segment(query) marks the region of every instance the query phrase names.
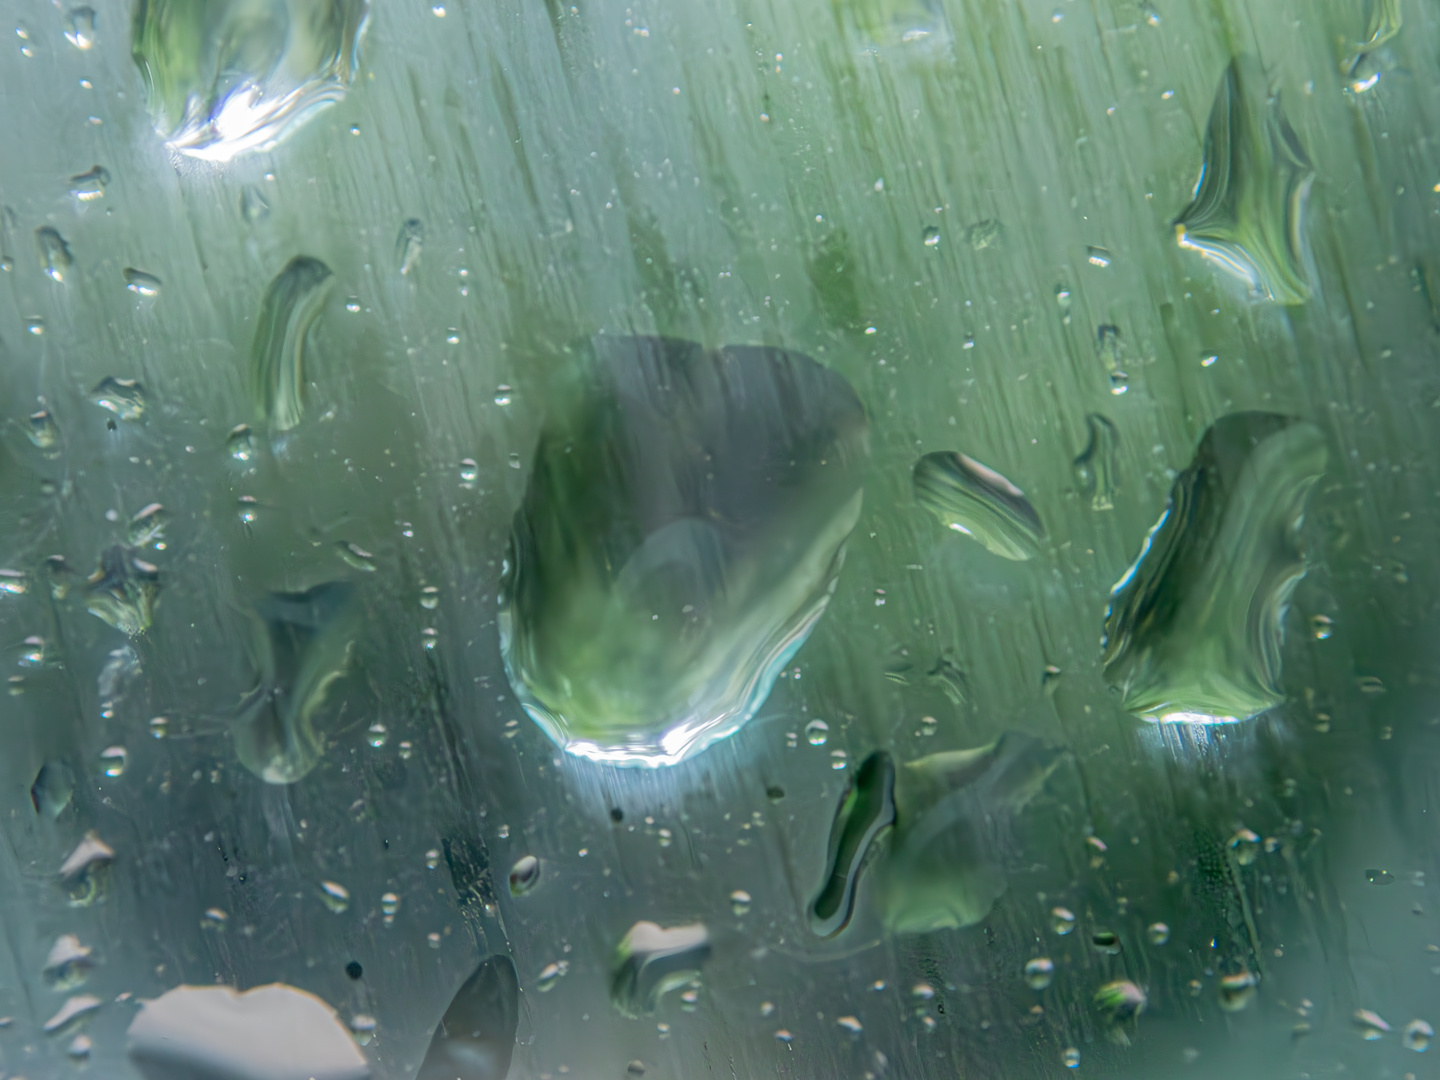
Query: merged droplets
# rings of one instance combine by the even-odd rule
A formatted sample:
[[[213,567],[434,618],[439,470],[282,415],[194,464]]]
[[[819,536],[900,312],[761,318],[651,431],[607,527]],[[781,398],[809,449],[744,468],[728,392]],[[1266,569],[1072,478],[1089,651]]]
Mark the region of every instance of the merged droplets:
[[[1284,304],[1303,304],[1311,290],[1305,265],[1303,215],[1315,170],[1262,70],[1254,58],[1238,57],[1225,69],[1207,124],[1200,175],[1192,202],[1177,216],[1174,225],[1177,242],[1243,282],[1253,295]]]
[[[309,335],[324,306],[333,282],[333,274],[322,261],[306,256],[295,256],[269,284],[261,304],[251,351],[251,384],[258,415],[276,431],[287,431],[297,426],[303,415],[306,383],[305,366]]]
[[[615,949],[610,995],[612,1004],[620,1014],[633,1019],[653,1013],[665,993],[688,985],[698,978],[703,964],[710,954],[710,941],[705,925],[698,923],[664,929],[653,922],[643,921],[633,925]]]
[[[1299,535],[1307,494],[1325,468],[1326,452],[1323,437],[1315,426],[1273,413],[1233,413],[1215,422],[1204,434],[1192,464],[1175,479],[1167,508],[1143,544],[1139,558],[1115,586],[1105,624],[1104,676],[1121,693],[1124,708],[1146,719],[1175,722],[1232,722],[1249,718],[1284,700],[1279,685],[1282,624],[1291,595],[1307,569]]]
[[[868,452],[864,411],[845,380],[801,354],[766,347],[709,348],[675,339],[596,336],[582,354],[574,395],[560,395],[539,441],[524,500],[515,517],[501,593],[500,630],[507,675],[526,711],[558,745],[575,754],[623,765],[670,765],[737,731],[766,699],[778,674],[807,638],[829,600],[861,502],[861,469]]]
[[[1046,538],[1045,529],[1037,512],[1021,490],[1004,476],[961,453],[944,451],[926,454],[915,464],[912,479],[916,499],[948,528],[974,539],[996,555],[1015,561],[1027,560],[1038,554]]]
[[[144,388],[134,379],[110,376],[101,380],[91,392],[91,401],[122,419],[131,421],[139,419],[144,413],[147,406],[147,398]]]
[[[101,554],[99,566],[85,584],[84,595],[87,610],[118,630],[133,638],[143,634],[152,624],[161,586],[159,571],[156,566],[140,558],[135,549],[113,544]]]
[[[244,152],[270,150],[322,108],[343,98],[356,72],[359,46],[369,15],[368,0],[221,0],[196,9],[185,0],[146,0],[137,7],[132,24],[131,52],[144,82],[147,104],[156,129],[172,150],[200,159],[225,162]]]

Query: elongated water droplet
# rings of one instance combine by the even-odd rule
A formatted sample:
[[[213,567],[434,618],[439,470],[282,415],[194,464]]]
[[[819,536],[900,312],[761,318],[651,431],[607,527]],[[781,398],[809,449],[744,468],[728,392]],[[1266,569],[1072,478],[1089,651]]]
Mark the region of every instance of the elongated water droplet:
[[[509,1074],[519,1017],[519,985],[513,962],[505,955],[496,955],[485,959],[457,990],[436,1029],[415,1080],[455,1080],[458,1076],[471,1080],[501,1080]]]
[[[1079,489],[1090,501],[1091,508],[1098,511],[1113,509],[1116,490],[1116,469],[1118,453],[1118,435],[1114,426],[1108,419],[1096,412],[1086,416],[1088,440],[1084,449],[1074,460],[1073,467]]]
[[[996,555],[1015,561],[1027,560],[1037,554],[1046,537],[1046,532],[1037,512],[1021,490],[1004,476],[961,453],[942,451],[925,455],[915,464],[912,479],[916,500],[949,528],[974,539]]]
[[[162,288],[162,284],[159,278],[146,272],[133,268],[126,268],[123,274],[127,289],[144,298],[153,298],[158,296]]]
[[[1253,295],[1284,304],[1302,304],[1310,294],[1304,251],[1304,210],[1315,171],[1259,63],[1251,57],[1236,57],[1223,74],[1207,124],[1200,174],[1192,201],[1174,220],[1177,243],[1243,282]]]
[[[1237,413],[1221,418],[1206,431],[1192,463],[1174,482],[1167,508],[1142,545],[1140,556],[1113,589],[1105,624],[1104,676],[1121,694],[1124,708],[1146,719],[1176,722],[1233,722],[1255,716],[1284,699],[1279,687],[1281,631],[1290,596],[1307,568],[1298,532],[1309,490],[1324,470],[1327,449],[1315,426],[1271,413]]]
[[[373,554],[353,543],[346,541],[338,541],[335,545],[335,549],[341,560],[353,569],[368,573],[373,572],[377,569]]]
[[[35,233],[41,268],[43,273],[57,283],[63,283],[73,263],[73,256],[67,243],[57,230],[48,226],[37,228]]]
[[[831,828],[826,880],[809,911],[811,930],[823,937],[833,937],[847,926],[853,914],[860,871],[871,845],[880,833],[894,824],[896,816],[894,789],[896,774],[894,762],[886,752],[876,750],[862,762],[842,800]]]
[[[402,224],[397,240],[396,251],[396,261],[400,275],[408,275],[415,270],[422,252],[425,238],[424,224],[418,219],[411,217]]]
[[[103,167],[97,164],[87,172],[75,175],[70,178],[70,195],[82,203],[90,202],[103,198],[105,191],[111,180],[110,173]]]
[[[333,274],[323,262],[307,256],[297,256],[271,281],[262,300],[251,350],[252,391],[259,417],[277,431],[286,431],[298,426],[304,410],[306,386],[305,363],[309,335],[323,308],[333,283]]]
[[[712,949],[705,925],[698,923],[665,929],[652,922],[641,921],[633,925],[618,945],[615,953],[610,995],[611,1002],[620,1014],[632,1019],[653,1013],[662,997],[670,991],[687,985],[697,978]]]
[[[43,1026],[44,1034],[51,1035],[68,1034],[85,1022],[103,1005],[102,1000],[92,995],[71,996],[61,1007]]]

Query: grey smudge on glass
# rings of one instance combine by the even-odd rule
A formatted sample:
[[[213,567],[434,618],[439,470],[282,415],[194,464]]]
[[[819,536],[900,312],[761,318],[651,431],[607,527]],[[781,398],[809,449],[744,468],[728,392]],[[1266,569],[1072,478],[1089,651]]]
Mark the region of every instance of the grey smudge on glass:
[[[610,994],[612,1004],[620,1014],[633,1019],[653,1013],[665,994],[688,984],[697,978],[711,950],[709,935],[704,925],[700,923],[664,928],[652,922],[642,921],[633,925],[618,945],[615,953]]]
[[[225,162],[244,152],[271,150],[318,111],[344,97],[354,77],[369,9],[365,0],[140,0],[133,12],[131,51],[143,79],[147,105],[156,129],[173,151],[206,160]]]
[[[931,512],[948,528],[973,538],[994,554],[1015,561],[1027,560],[1037,555],[1047,535],[1037,512],[1021,490],[1004,476],[959,452],[941,451],[922,456],[913,469],[912,482],[917,502]]]
[[[408,275],[415,270],[422,252],[425,239],[425,232],[423,224],[419,219],[412,218],[406,220],[402,225],[397,238],[396,249],[396,264],[400,275]]]
[[[73,264],[73,256],[68,244],[57,230],[49,226],[44,226],[37,229],[35,234],[40,266],[43,273],[57,283],[63,283]]]
[[[52,820],[58,817],[70,803],[75,787],[75,775],[73,769],[62,760],[46,761],[40,768],[30,788],[31,800],[37,814]]]
[[[457,990],[436,1029],[415,1080],[505,1080],[509,1072],[519,1018],[519,983],[514,966],[508,956],[496,955],[484,960]]]
[[[318,762],[325,747],[325,733],[315,726],[334,683],[347,672],[359,620],[354,586],[344,582],[329,582],[302,593],[273,593],[255,604],[250,620],[249,650],[256,672],[256,686],[247,694],[230,722],[237,755],[246,768],[270,784],[290,784],[304,777]]]
[[[707,348],[677,339],[598,336],[578,351],[582,374],[556,400],[541,434],[523,503],[515,516],[501,593],[500,637],[509,680],[528,713],[557,744],[576,754],[620,764],[671,765],[742,727],[768,696],[773,682],[821,617],[837,580],[845,542],[859,517],[868,446],[864,410],[846,381],[802,354],[764,347]]]
[[[130,1059],[145,1080],[296,1080],[365,1080],[371,1075],[368,1064],[346,1028],[323,1000],[307,992],[279,982],[239,992],[228,986],[178,986],[143,1004],[127,1031]]]
[[[1303,304],[1311,290],[1305,263],[1303,218],[1314,169],[1259,63],[1251,57],[1236,57],[1221,78],[1205,134],[1201,170],[1192,201],[1173,222],[1178,243],[1242,281],[1254,295],[1283,304]]]
[[[305,394],[305,361],[311,329],[320,315],[333,283],[333,274],[322,261],[306,256],[297,256],[271,281],[262,300],[251,350],[252,392],[259,416],[275,431],[287,431],[298,425],[303,415]]]
[[[1224,416],[1207,430],[1190,465],[1174,482],[1167,507],[1143,543],[1139,557],[1114,588],[1105,621],[1104,674],[1130,712],[1147,719],[1180,722],[1233,722],[1254,716],[1284,700],[1279,684],[1283,619],[1294,589],[1307,570],[1299,535],[1307,494],[1326,466],[1324,438],[1313,425],[1272,413],[1246,412]]]
[[[87,172],[75,175],[70,178],[70,195],[80,202],[90,202],[102,198],[111,179],[110,173],[102,166],[97,164]]]
[[[1080,493],[1089,498],[1092,509],[1100,511],[1113,509],[1116,490],[1116,472],[1118,457],[1118,434],[1114,425],[1103,415],[1092,413],[1086,416],[1088,436],[1086,446],[1074,460],[1073,467]]]
[[[107,376],[91,392],[91,401],[125,420],[136,420],[142,416],[147,406],[147,400],[144,388],[135,379]]]
[[[890,933],[913,934],[972,925],[983,920],[1008,886],[1002,842],[1007,822],[1034,798],[1063,757],[1063,753],[1024,733],[1009,731],[992,744],[974,750],[942,752],[895,767],[881,750],[866,759],[836,813],[825,885],[811,910],[811,930],[829,937],[845,927],[862,867],[868,866],[873,882],[872,896],[882,924]],[[886,851],[867,861],[866,855],[888,823],[894,831]],[[844,911],[845,919],[826,915]],[[849,902],[835,902],[848,894]]]
[[[118,630],[133,638],[142,634],[151,626],[161,586],[159,571],[155,566],[138,557],[135,551],[121,545],[113,545],[102,552],[97,570],[87,581],[84,593],[87,610]]]

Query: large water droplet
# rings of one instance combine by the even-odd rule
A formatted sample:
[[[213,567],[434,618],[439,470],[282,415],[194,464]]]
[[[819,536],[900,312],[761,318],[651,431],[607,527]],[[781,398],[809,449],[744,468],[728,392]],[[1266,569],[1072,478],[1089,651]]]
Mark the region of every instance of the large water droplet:
[[[37,813],[51,820],[55,819],[69,804],[75,789],[75,773],[67,763],[57,760],[44,762],[38,771],[30,789],[31,802]]]
[[[457,990],[436,1029],[415,1080],[503,1080],[509,1074],[519,1016],[519,983],[513,964],[507,956],[497,955],[484,960]]]
[[[806,741],[813,746],[824,746],[828,739],[829,725],[823,720],[816,719],[810,721],[805,727]]]
[[[163,547],[159,542],[163,539],[167,516],[162,505],[158,503],[151,503],[136,513],[127,525],[127,543],[136,548],[152,545]]]
[[[596,337],[583,351],[583,365],[569,393],[559,395],[540,439],[523,504],[515,517],[500,610],[502,648],[510,681],[526,710],[556,743],[573,753],[618,764],[670,765],[731,734],[751,717],[824,611],[839,571],[844,543],[859,516],[866,445],[864,409],[843,379],[798,353],[760,347],[709,349],[678,339]]]
[[[252,391],[259,416],[276,431],[288,431],[299,424],[304,409],[305,393],[305,359],[310,331],[321,313],[333,283],[333,274],[323,262],[307,256],[295,256],[269,284],[261,304],[251,349]]]
[[[1270,413],[1237,413],[1221,418],[1206,431],[1190,467],[1175,479],[1166,510],[1143,543],[1139,558],[1114,588],[1105,624],[1104,673],[1110,684],[1121,691],[1124,708],[1147,719],[1174,722],[1232,722],[1253,717],[1283,700],[1279,685],[1282,623],[1292,593],[1307,568],[1298,536],[1308,492],[1325,468],[1324,438],[1313,425]]]
[[[633,1019],[652,1013],[665,993],[689,984],[699,976],[701,967],[710,954],[709,934],[703,924],[698,923],[665,929],[654,923],[642,921],[632,926],[616,949],[610,995],[612,1004],[623,1015]]]
[[[941,451],[928,454],[919,459],[913,470],[912,481],[917,501],[936,516],[946,527],[974,539],[996,555],[1016,561],[1027,560],[1037,554],[1046,537],[1046,532],[1037,512],[1021,490],[1001,474],[958,452]]]
[[[1315,171],[1261,65],[1251,57],[1235,57],[1223,74],[1207,124],[1199,179],[1192,202],[1175,218],[1174,229],[1180,247],[1195,251],[1218,268],[1242,281],[1253,294],[1284,304],[1302,304],[1310,294],[1304,254],[1304,208]]]
[[[132,638],[142,634],[150,627],[161,588],[159,571],[155,566],[138,557],[135,551],[120,545],[114,545],[102,552],[97,570],[87,581],[84,596],[87,610]]]

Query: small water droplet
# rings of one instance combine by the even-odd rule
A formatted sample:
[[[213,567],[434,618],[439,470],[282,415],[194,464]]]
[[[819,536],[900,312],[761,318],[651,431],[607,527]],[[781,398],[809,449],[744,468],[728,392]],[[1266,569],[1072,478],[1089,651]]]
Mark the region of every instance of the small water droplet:
[[[169,723],[168,718],[162,715],[152,718],[149,723],[149,728],[152,735],[155,739],[163,739],[168,735],[169,727]]]
[[[162,286],[162,282],[158,277],[135,268],[126,268],[123,272],[126,288],[144,298],[153,298],[159,296]]]
[[[66,1052],[68,1057],[78,1063],[87,1060],[92,1052],[93,1044],[89,1036],[82,1034],[77,1034],[68,1045]]]
[[[1322,614],[1313,615],[1310,621],[1313,636],[1317,640],[1327,640],[1333,635],[1333,620]]]
[[[1107,955],[1117,955],[1123,950],[1117,932],[1105,929],[1100,929],[1092,933],[1092,946],[1098,951]]]
[[[1043,990],[1050,986],[1054,975],[1054,963],[1048,958],[1041,957],[1030,960],[1025,966],[1024,972],[1026,981],[1030,988],[1037,991]]]
[[[343,913],[348,909],[350,901],[350,892],[343,886],[333,881],[325,880],[320,883],[319,889],[321,897],[326,906],[333,912],[337,914]]]
[[[406,219],[402,225],[397,239],[396,258],[400,275],[408,275],[416,269],[424,244],[425,234],[423,223],[417,218]]]
[[[377,569],[373,554],[348,541],[337,541],[335,549],[341,560],[353,569],[363,572],[373,572]]]
[[[66,15],[64,21],[64,34],[67,40],[79,50],[88,50],[95,44],[96,12],[88,6],[74,7]]]
[[[932,225],[925,228],[922,235],[924,245],[928,247],[936,247],[940,242],[941,236],[940,229],[936,226]]]
[[[409,760],[413,753],[413,744],[409,741],[401,741],[398,745],[398,753],[401,760]]]
[[[1254,864],[1260,852],[1260,837],[1248,828],[1242,828],[1230,838],[1229,846],[1235,856],[1237,863],[1243,866]]]
[[[440,853],[438,849],[430,849],[425,852],[425,864],[428,869],[433,870],[438,867],[440,860]]]
[[[1220,979],[1220,1005],[1223,1010],[1233,1012],[1245,1009],[1255,995],[1258,981],[1254,975],[1246,970],[1224,976]]]
[[[1064,936],[1070,934],[1075,928],[1076,918],[1073,912],[1063,907],[1056,907],[1051,910],[1052,928],[1057,935]]]
[[[368,1046],[373,1040],[377,1026],[376,1018],[368,1014],[361,1013],[353,1015],[349,1022],[349,1026],[357,1043],[361,1046]]]
[[[367,731],[367,742],[372,748],[379,749],[383,748],[388,740],[388,730],[383,723],[375,722],[370,725]]]
[[[779,1042],[787,1045],[793,1042],[793,1035],[787,1029],[778,1029],[775,1033],[775,1039]]]
[[[1379,1040],[1385,1034],[1390,1032],[1391,1028],[1380,1016],[1371,1010],[1363,1009],[1356,1011],[1353,1016],[1353,1021],[1360,1033],[1362,1038],[1368,1041]]]
[[[568,961],[561,961],[548,964],[542,969],[538,977],[536,985],[537,991],[543,993],[548,992],[554,988],[559,979],[563,977],[568,971]]]
[[[1079,1068],[1081,1056],[1078,1048],[1070,1047],[1064,1050],[1062,1056],[1062,1062],[1064,1066],[1071,1069]]]
[[[392,918],[397,914],[401,902],[398,894],[391,892],[387,892],[381,895],[380,901],[382,914],[388,918]]]
[[[47,410],[41,410],[29,416],[29,425],[28,436],[33,445],[41,449],[51,449],[58,443],[60,434],[59,429],[51,413]]]
[[[1373,885],[1386,886],[1392,884],[1395,880],[1394,875],[1387,871],[1380,869],[1366,869],[1365,874],[1366,880]]]
[[[498,406],[507,406],[511,404],[512,398],[512,390],[510,386],[506,384],[501,384],[497,387],[494,397],[494,403]]]
[[[1161,922],[1151,923],[1147,930],[1147,935],[1150,943],[1157,946],[1162,945],[1168,942],[1170,934],[1170,929],[1167,924]]]
[[[1417,1052],[1423,1052],[1427,1050],[1431,1040],[1434,1036],[1434,1031],[1431,1025],[1422,1019],[1414,1019],[1406,1026],[1403,1036],[1403,1044],[1405,1048]]]
[[[57,230],[47,225],[37,229],[35,233],[41,268],[43,273],[57,283],[63,283],[73,263],[73,256],[67,243]]]
[[[432,627],[427,627],[422,629],[421,634],[421,643],[423,649],[430,650],[435,649],[438,643],[438,631]]]
[[[809,722],[805,727],[804,731],[807,742],[811,745],[818,747],[826,744],[829,732],[829,726],[824,720],[816,719]]]
[[[227,911],[217,907],[210,907],[203,912],[201,925],[203,929],[219,932],[224,930],[229,918]]]
[[[1376,696],[1384,694],[1386,690],[1384,683],[1379,677],[1371,675],[1359,676],[1356,681],[1357,686],[1361,693],[1368,696]]]
[[[836,1024],[851,1035],[859,1035],[863,1030],[862,1023],[854,1016],[848,1015],[837,1018]]]
[[[734,890],[729,897],[733,914],[737,917],[742,917],[749,913],[752,901],[750,894],[743,890]]]
[[[469,488],[474,486],[478,478],[478,466],[475,460],[470,458],[464,458],[460,463],[459,470],[462,486]]]
[[[437,932],[430,932],[427,936],[427,944],[433,949],[437,950],[441,947],[442,939],[441,934]]]
[[[158,503],[151,503],[135,514],[130,520],[127,526],[127,541],[133,548],[154,545],[158,548],[163,548],[164,530],[167,516],[163,506]]]
[[[228,435],[226,441],[226,452],[237,461],[249,461],[254,455],[254,445],[253,432],[249,425],[242,423],[233,428]]]
[[[432,585],[422,587],[420,594],[420,606],[426,610],[436,610],[439,600],[439,591],[438,587]]]
[[[347,312],[353,314],[361,312],[361,303],[358,297],[352,296],[347,298],[344,305]]]
[[[509,874],[509,888],[512,896],[518,897],[527,893],[539,882],[541,871],[541,862],[535,855],[524,855],[514,863]]]
[[[122,746],[115,745],[102,750],[100,758],[104,776],[111,778],[118,778],[124,773],[128,758],[128,751]]]
[[[108,881],[110,866],[115,856],[114,850],[93,831],[89,831],[63,863],[59,872],[60,880],[72,907],[84,907],[92,904],[104,894]]]
[[[1112,259],[1111,254],[1107,249],[1097,246],[1086,246],[1087,261],[1090,265],[1102,268],[1110,267]]]

